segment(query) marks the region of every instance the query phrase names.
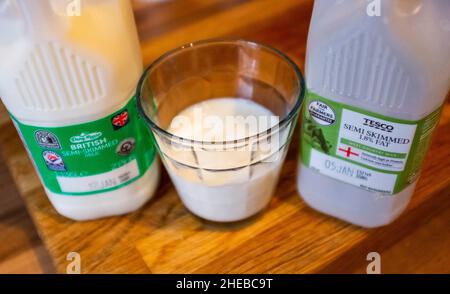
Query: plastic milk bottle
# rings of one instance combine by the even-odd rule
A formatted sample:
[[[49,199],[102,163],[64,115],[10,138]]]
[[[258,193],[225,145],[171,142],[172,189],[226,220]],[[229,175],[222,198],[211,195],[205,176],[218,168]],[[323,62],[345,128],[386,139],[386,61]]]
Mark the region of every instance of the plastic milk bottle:
[[[391,0],[387,1],[359,0],[348,1],[334,0],[316,0],[309,33],[306,66],[307,98],[304,105],[301,135],[301,158],[299,166],[298,189],[303,199],[315,209],[363,227],[376,227],[390,223],[405,209],[413,193],[424,157],[433,131],[437,124],[442,104],[450,87],[450,0]]]
[[[135,87],[142,71],[142,64],[137,34],[130,2],[126,0],[88,0],[78,1],[56,0],[0,0],[0,95],[9,112],[40,177],[49,199],[60,214],[75,220],[84,220],[127,213],[138,208],[151,198],[158,181],[159,170],[153,145],[145,126],[138,116],[133,95]]]

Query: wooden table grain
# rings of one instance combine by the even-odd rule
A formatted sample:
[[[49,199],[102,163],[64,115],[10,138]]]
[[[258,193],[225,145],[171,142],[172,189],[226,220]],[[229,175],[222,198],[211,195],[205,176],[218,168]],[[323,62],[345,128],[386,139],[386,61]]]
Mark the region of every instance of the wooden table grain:
[[[10,121],[1,116],[0,148],[20,193],[59,272],[65,272],[68,262],[66,258],[69,252],[78,252],[81,257],[81,269],[83,273],[306,273],[351,272],[366,265],[366,255],[372,251],[383,252],[400,240],[431,220],[448,234],[448,227],[450,200],[450,104],[446,104],[440,123],[425,161],[423,171],[414,196],[406,212],[391,225],[376,229],[362,229],[313,211],[301,200],[296,189],[296,173],[298,158],[298,135],[294,138],[271,204],[264,212],[248,220],[232,224],[216,224],[196,218],[184,208],[165,171],[154,199],[141,209],[129,215],[85,222],[75,222],[58,215],[49,202],[19,138]],[[307,34],[312,6],[311,0],[191,0],[156,2],[134,0],[136,20],[142,43],[144,61],[146,65],[166,51],[185,43],[206,38],[225,37],[247,38],[271,45],[285,52],[303,69]],[[441,246],[439,256],[445,256],[446,246]],[[450,266],[444,263],[440,269],[449,272]],[[441,214],[445,216],[435,221],[434,216]],[[385,254],[392,256],[397,248]]]

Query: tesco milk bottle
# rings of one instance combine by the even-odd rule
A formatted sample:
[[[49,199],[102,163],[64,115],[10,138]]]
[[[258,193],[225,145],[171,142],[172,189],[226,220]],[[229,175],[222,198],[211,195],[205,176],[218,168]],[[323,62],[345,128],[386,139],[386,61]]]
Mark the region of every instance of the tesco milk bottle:
[[[308,94],[304,104],[301,138],[302,158],[299,165],[298,188],[303,199],[312,207],[323,212],[363,227],[376,227],[390,223],[405,209],[414,190],[426,150],[429,144],[432,132],[438,122],[440,111],[450,85],[450,0],[400,0],[378,1],[355,0],[351,1],[329,0],[316,0],[309,33],[306,66],[306,78]]]
[[[159,169],[153,145],[147,130],[138,116],[133,93],[142,70],[140,50],[131,6],[129,0],[91,0],[77,1],[55,0],[0,0],[0,94],[39,174],[49,199],[60,214],[75,220],[84,220],[127,213],[138,208],[151,198],[158,181]]]

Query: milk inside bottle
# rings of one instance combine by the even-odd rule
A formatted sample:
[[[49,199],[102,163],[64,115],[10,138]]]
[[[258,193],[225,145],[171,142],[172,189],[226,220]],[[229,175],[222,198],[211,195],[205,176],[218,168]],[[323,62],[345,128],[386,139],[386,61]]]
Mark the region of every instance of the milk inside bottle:
[[[26,0],[0,0],[0,94],[36,168],[50,200],[60,214],[75,220],[84,220],[126,213],[139,208],[153,195],[158,179],[158,163],[155,159],[155,151],[147,130],[138,115],[133,93],[142,70],[140,50],[130,2],[125,0],[77,1],[51,0],[30,1]],[[82,6],[74,7],[78,2]]]
[[[301,156],[298,180],[298,188],[303,199],[313,208],[360,226],[375,227],[390,223],[405,209],[414,190],[426,150],[429,144],[432,133],[438,122],[440,111],[450,85],[450,1],[444,0],[429,1],[415,0],[369,1],[363,0],[343,1],[316,0],[309,33],[306,66],[307,98],[304,105],[301,135]]]

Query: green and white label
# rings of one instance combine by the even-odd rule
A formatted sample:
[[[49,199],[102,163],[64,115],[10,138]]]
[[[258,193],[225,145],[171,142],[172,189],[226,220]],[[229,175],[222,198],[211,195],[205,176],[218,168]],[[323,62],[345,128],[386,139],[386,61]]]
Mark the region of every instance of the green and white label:
[[[129,184],[140,178],[151,166],[155,158],[155,150],[152,137],[144,122],[138,114],[135,97],[133,97],[125,106],[108,116],[88,123],[58,127],[43,127],[24,124],[13,117],[14,122],[21,136],[46,188],[55,193],[70,195],[87,195],[114,190]]]
[[[301,136],[301,148],[303,164],[329,177],[369,190],[387,194],[394,194],[399,192],[414,181],[417,177],[434,128],[437,124],[441,108],[435,111],[420,121],[401,120],[381,115],[348,105],[338,103],[309,92],[306,98],[303,110]]]

